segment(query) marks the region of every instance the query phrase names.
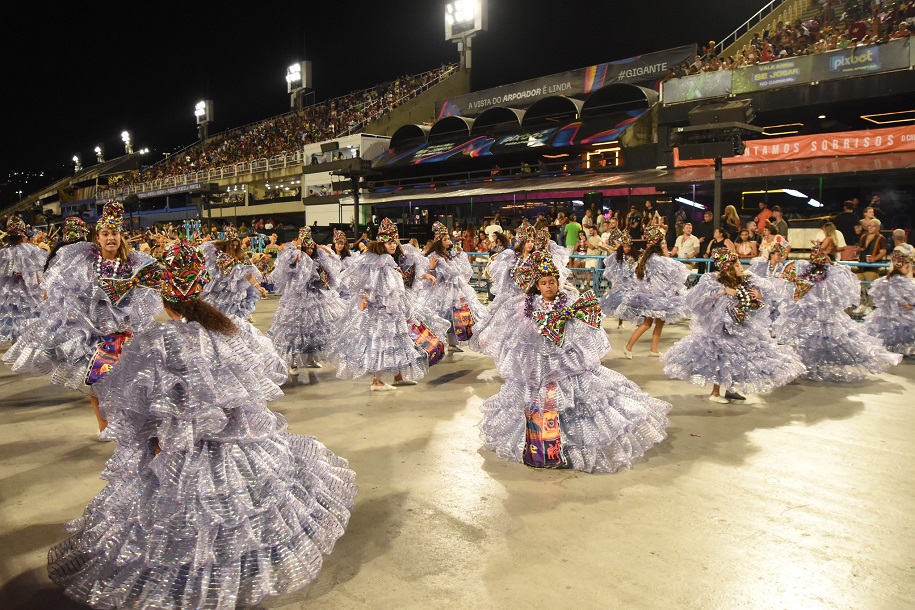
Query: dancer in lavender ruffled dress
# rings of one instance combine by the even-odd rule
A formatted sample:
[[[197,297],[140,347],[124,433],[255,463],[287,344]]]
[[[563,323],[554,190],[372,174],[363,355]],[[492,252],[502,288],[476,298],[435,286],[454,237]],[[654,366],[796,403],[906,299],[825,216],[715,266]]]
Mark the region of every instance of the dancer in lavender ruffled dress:
[[[912,258],[899,251],[893,252],[891,260],[892,267],[887,276],[874,280],[868,291],[875,307],[864,319],[865,330],[871,335],[878,338],[889,351],[906,356],[915,355],[915,281],[909,277],[913,262]]]
[[[785,244],[781,242],[774,242],[769,249],[768,258],[758,257],[751,259],[749,270],[757,278],[754,283],[765,288],[766,296],[766,307],[770,320],[773,324],[787,304],[793,300],[794,286],[786,277],[795,272],[794,262],[786,259],[787,251]]]
[[[91,242],[79,242],[59,249],[42,285],[47,297],[40,307],[40,317],[28,321],[23,325],[20,337],[3,358],[15,372],[38,376],[50,374],[50,382],[88,393],[98,421],[99,433],[107,425],[99,410],[93,386],[116,366],[122,349],[133,333],[154,324],[153,316],[163,309],[157,291],[138,285],[137,280],[156,266],[151,256],[129,248],[121,233],[123,208],[119,202],[106,202],[95,228],[96,238]]]
[[[860,381],[869,374],[881,373],[901,361],[902,356],[888,351],[879,340],[867,334],[864,327],[849,316],[845,310],[860,303],[860,285],[855,275],[848,267],[832,263],[829,255],[822,253],[816,245],[811,252],[809,261],[796,261],[796,273],[789,274],[795,287],[793,300],[785,307],[773,328],[779,343],[793,345],[808,369],[800,376],[805,379],[821,381],[850,382]]]
[[[43,268],[49,253],[26,241],[26,223],[18,216],[11,216],[7,222],[7,231],[6,246],[0,249],[0,344],[15,342],[19,336],[23,325],[27,320],[35,318],[38,314],[43,294],[40,284],[43,276]]]
[[[483,402],[480,427],[485,447],[504,459],[539,468],[571,468],[587,472],[612,472],[627,466],[666,437],[670,404],[650,397],[626,377],[600,365],[610,348],[606,333],[601,329],[601,312],[595,296],[589,291],[580,296],[571,288],[559,288],[559,270],[548,253],[538,253],[529,293],[512,312],[510,331],[504,336],[508,345],[498,366],[505,383],[499,393]]]
[[[740,392],[751,393],[769,392],[790,382],[805,371],[804,365],[791,346],[778,346],[770,337],[766,290],[755,284],[759,278],[744,273],[737,254],[724,248],[713,252],[713,259],[720,271],[704,274],[698,283],[686,294],[686,303],[692,314],[690,322],[691,333],[674,344],[661,358],[666,376],[701,385],[712,384],[711,401],[721,403],[746,400]],[[721,385],[727,390],[722,397],[720,390]]]
[[[369,374],[373,376],[371,391],[389,391],[401,386],[415,385],[429,370],[429,354],[418,346],[411,336],[411,330],[421,324],[415,306],[415,299],[408,295],[402,272],[395,259],[403,256],[399,243],[384,223],[376,241],[370,242],[366,250],[345,273],[344,280],[347,292],[352,295],[336,331],[332,349],[337,368],[336,377],[354,379]],[[380,377],[386,373],[394,375],[394,385],[384,382]]]
[[[605,315],[612,315],[620,305],[627,293],[634,285],[637,260],[632,254],[632,240],[627,232],[622,232],[617,242],[609,244],[616,248],[615,252],[604,258],[604,267],[603,278],[609,282],[610,286],[600,299],[601,308]],[[623,318],[619,316],[617,328],[622,328]]]
[[[447,320],[452,320],[452,331],[448,337],[453,341],[452,345],[468,343],[472,336],[475,320],[484,318],[486,309],[479,301],[474,290],[468,283],[473,271],[466,253],[453,250],[450,232],[446,226],[439,222],[434,222],[432,228],[435,240],[426,248],[424,253],[429,259],[429,269],[436,281],[422,293],[421,297],[432,312],[436,315]]]
[[[278,353],[289,362],[291,375],[298,375],[300,365],[310,368],[322,367],[318,359],[327,348],[337,330],[338,323],[347,305],[337,292],[340,281],[340,262],[328,247],[316,244],[312,237],[310,227],[302,227],[297,240],[286,245],[279,255],[271,276],[274,282],[275,291],[282,295],[267,336],[272,340]]]
[[[286,420],[265,405],[281,397],[286,365],[261,333],[241,319],[225,316],[198,298],[206,273],[200,253],[185,243],[166,246],[161,291],[170,320],[139,332],[124,350],[120,363],[99,385],[100,404],[110,423],[104,434],[118,443],[102,474],[108,485],[92,500],[81,517],[67,524],[71,537],[49,550],[48,575],[72,599],[95,608],[233,608],[255,606],[265,597],[286,594],[308,585],[319,573],[323,560],[346,529],[356,493],[355,475],[346,462],[314,438],[288,433]]]
[[[514,331],[511,320],[517,308],[528,296],[526,291],[531,285],[538,253],[549,252],[558,271],[560,285],[564,286],[570,274],[568,267],[569,255],[568,251],[551,240],[547,229],[536,230],[525,218],[516,233],[519,243],[512,249],[506,249],[494,257],[490,263],[491,291],[496,297],[487,307],[483,319],[477,319],[470,345],[474,350],[492,357],[497,366],[503,357],[503,352],[508,344],[506,336]]]
[[[205,288],[202,298],[226,315],[232,315],[248,320],[253,313],[259,298],[267,296],[267,290],[261,284],[259,271],[256,266],[250,263],[246,254],[242,248],[237,231],[234,227],[228,227],[225,232],[226,240],[213,242],[205,241],[199,246],[206,259],[207,271],[212,279]]]
[[[659,343],[663,328],[666,323],[674,323],[686,317],[687,313],[684,301],[686,289],[685,283],[690,273],[689,269],[682,263],[665,257],[661,243],[664,237],[664,230],[659,227],[651,227],[645,232],[646,248],[635,265],[634,279],[616,311],[609,315],[627,320],[637,326],[623,350],[625,357],[631,359],[633,346],[641,336],[654,325],[649,355],[660,358]]]

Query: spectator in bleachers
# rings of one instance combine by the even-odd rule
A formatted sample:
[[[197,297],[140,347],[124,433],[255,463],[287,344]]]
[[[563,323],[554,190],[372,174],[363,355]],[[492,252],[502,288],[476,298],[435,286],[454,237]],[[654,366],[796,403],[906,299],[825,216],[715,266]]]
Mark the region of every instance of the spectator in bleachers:
[[[881,222],[877,219],[873,217],[870,221],[861,221],[866,231],[861,237],[858,243],[858,262],[865,263],[871,263],[882,262],[885,258],[887,251],[887,247],[885,238],[880,233]],[[879,274],[876,268],[858,268],[858,276],[860,280],[872,281],[877,278]]]

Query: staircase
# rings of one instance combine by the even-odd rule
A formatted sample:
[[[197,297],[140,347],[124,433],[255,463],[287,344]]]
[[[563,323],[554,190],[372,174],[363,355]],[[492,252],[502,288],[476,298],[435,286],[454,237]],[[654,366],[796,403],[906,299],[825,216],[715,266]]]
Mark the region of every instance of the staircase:
[[[811,0],[772,0],[759,11],[716,45],[716,53],[722,57],[734,55],[748,43],[752,40],[755,33],[761,34],[767,30],[774,33],[778,21],[794,23],[798,19],[805,20],[811,18],[817,14],[818,10],[817,5]]]

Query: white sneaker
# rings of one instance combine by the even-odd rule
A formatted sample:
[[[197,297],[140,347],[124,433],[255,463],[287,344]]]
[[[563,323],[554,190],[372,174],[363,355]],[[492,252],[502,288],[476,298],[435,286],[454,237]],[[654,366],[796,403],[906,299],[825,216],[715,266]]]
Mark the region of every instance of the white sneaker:
[[[659,357],[663,354],[660,352],[656,352],[650,351],[649,354],[650,357],[661,358]]]
[[[723,404],[728,404],[729,400],[726,398],[722,396],[718,395],[709,395],[708,400],[712,402]]]
[[[626,358],[631,360],[632,358],[632,351],[627,349],[624,347],[623,349],[623,353]]]
[[[372,384],[370,387],[370,391],[377,392],[382,392],[393,391],[397,389],[395,386],[385,383],[380,384],[382,385],[378,385]]]

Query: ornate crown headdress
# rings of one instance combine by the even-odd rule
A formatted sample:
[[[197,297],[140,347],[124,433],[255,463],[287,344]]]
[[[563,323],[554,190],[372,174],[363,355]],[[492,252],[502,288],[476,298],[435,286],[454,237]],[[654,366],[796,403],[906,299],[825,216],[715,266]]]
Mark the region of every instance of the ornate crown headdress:
[[[832,263],[832,259],[828,254],[824,253],[819,245],[816,245],[811,249],[809,258],[810,262],[815,265],[827,265]]]
[[[209,280],[209,275],[205,268],[204,258],[198,250],[182,239],[168,245],[162,257],[162,264],[160,290],[163,298],[167,301],[174,302],[182,302],[189,301],[197,297]]]
[[[550,234],[548,229],[544,227],[536,231],[535,240],[535,249],[543,249],[547,247],[549,243],[550,239]]]
[[[399,238],[397,225],[387,218],[383,218],[380,224],[377,235],[377,241],[384,243],[391,241],[399,241]]]
[[[652,245],[659,242],[663,239],[665,235],[665,231],[661,228],[657,226],[652,226],[645,231],[644,236],[648,245]]]
[[[893,251],[891,255],[891,261],[893,269],[900,269],[907,264],[911,265],[913,262],[913,258],[907,254],[901,251]]]
[[[11,236],[26,236],[26,224],[19,216],[10,216],[7,222],[7,233]]]
[[[516,232],[517,238],[522,242],[533,240],[536,236],[536,230],[532,224],[525,218],[519,226]]]
[[[711,257],[715,265],[722,271],[724,271],[733,266],[739,259],[738,255],[726,248],[718,248],[713,251]]]
[[[225,228],[224,233],[226,240],[231,240],[238,239],[239,236],[238,231],[234,226],[230,226]]]
[[[63,242],[70,242],[82,240],[85,240],[88,234],[88,228],[84,221],[78,217],[72,216],[65,219],[62,231]]]
[[[560,274],[558,268],[555,264],[552,254],[547,251],[536,251],[532,256],[533,268],[531,280],[531,285],[536,284],[542,277],[551,276],[559,278]]]
[[[307,248],[315,246],[315,241],[313,240],[311,228],[312,227],[306,226],[300,228],[299,233],[299,238],[301,241],[301,246]]]
[[[438,221],[435,221],[432,226],[432,230],[434,239],[439,240],[444,238],[449,234],[449,230],[446,225]]]
[[[778,242],[773,243],[769,250],[770,254],[773,253],[779,253],[784,256],[787,252],[787,249],[785,243],[780,241],[776,241]]]
[[[620,247],[628,245],[631,246],[632,244],[632,240],[631,236],[627,231],[623,231],[620,235],[617,240]]]
[[[95,231],[99,232],[103,229],[108,229],[118,231],[122,231],[122,226],[124,209],[122,204],[115,200],[110,200],[104,204],[102,214],[96,224]]]
[[[333,229],[333,237],[332,241],[336,243],[338,242],[346,244],[348,240],[345,233],[338,229]]]

